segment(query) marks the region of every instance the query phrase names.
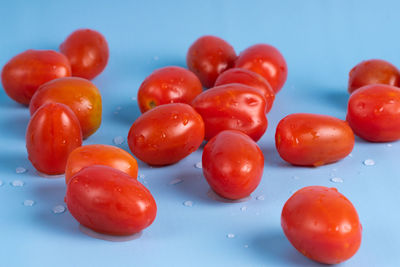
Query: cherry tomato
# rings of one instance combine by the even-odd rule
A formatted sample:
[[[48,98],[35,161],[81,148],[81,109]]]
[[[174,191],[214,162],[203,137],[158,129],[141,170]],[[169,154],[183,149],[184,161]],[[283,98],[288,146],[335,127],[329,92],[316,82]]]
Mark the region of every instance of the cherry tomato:
[[[363,61],[355,66],[349,73],[348,90],[350,94],[357,89],[363,86],[373,84],[385,84],[400,87],[400,72],[395,66],[388,62],[383,60],[375,59],[369,60]]]
[[[346,122],[334,117],[323,115],[298,113],[289,115],[282,119],[277,126],[275,137],[276,147],[281,157],[286,161],[294,165],[309,166],[318,166],[337,161],[347,156],[352,150],[354,146],[354,135],[352,130]]]
[[[259,74],[265,78],[269,83],[273,89],[276,94],[283,86],[286,80],[288,71],[286,62],[279,50],[272,46],[267,44],[256,44],[242,51],[236,60],[235,67],[247,69],[255,72]]]
[[[148,189],[144,187],[141,183],[124,172],[107,166],[93,165],[84,168],[74,175],[71,179],[68,185],[65,200],[72,216],[81,224],[97,232],[113,235],[128,235],[137,233],[151,225],[156,216],[157,208],[155,200]]]
[[[2,71],[1,76],[3,87],[8,96],[17,102],[28,106],[32,96],[40,85],[48,81],[58,78],[71,76],[71,69],[69,61],[63,54],[50,50],[28,50],[17,55],[7,62]]]
[[[204,92],[195,98],[192,105],[203,118],[205,125],[205,139],[209,140],[223,130],[239,130],[250,136],[255,141],[259,140],[267,129],[268,123],[265,113],[266,107],[266,102],[264,96],[255,88],[240,84],[228,84],[212,88]]]
[[[128,136],[128,142],[130,149],[135,156],[141,160],[151,165],[166,165],[175,163],[197,150],[204,138],[204,124],[200,115],[189,105],[181,103],[172,103],[158,106],[142,114],[133,124],[130,129]]]
[[[329,188],[321,186],[309,186],[295,192],[284,205],[281,217],[281,225],[286,236],[291,243],[297,250],[310,259],[326,264],[336,264],[344,261],[350,258],[356,253],[360,246],[362,235],[362,227],[356,210],[350,201],[335,188]]]
[[[35,168],[40,172],[50,175],[60,174],[64,173],[68,155],[76,148],[82,145],[82,135],[78,119],[70,108],[65,105],[57,103],[49,103],[39,108],[31,118],[26,131],[26,145],[29,159]]]
[[[228,199],[240,199],[249,196],[256,188],[260,182],[263,174],[264,160],[263,153],[254,141],[248,136],[240,131],[232,130],[226,130],[213,137],[206,145],[203,151],[202,158],[203,174],[212,189],[221,196]]]
[[[80,122],[83,136],[84,139],[91,135],[99,128],[101,123],[102,105],[100,92],[94,84],[86,79],[75,77],[67,77],[53,80],[42,85],[37,91],[33,97],[29,107],[31,115],[41,106],[46,103],[55,102],[66,104],[73,110]]]
[[[183,103],[190,104],[195,97],[202,92],[202,87],[201,83],[195,74],[188,70],[180,67],[172,66],[159,69],[155,71],[143,81],[138,91],[138,101],[139,107],[142,113],[156,106],[171,103]]]
[[[209,88],[213,86],[219,74],[232,67],[236,58],[236,54],[234,48],[224,40],[218,37],[212,36],[202,36],[193,43],[190,47],[187,54],[186,60],[188,68],[196,74],[199,78],[204,87]]]
[[[68,58],[71,64],[72,71],[72,75],[84,78],[91,80],[101,73],[103,71],[107,64],[109,56],[109,50],[107,42],[104,36],[100,33],[94,30],[88,29],[79,29],[70,34],[63,43],[59,47],[60,51]]]
[[[214,85],[217,86],[234,83],[238,83],[242,84],[259,89],[266,99],[266,113],[268,113],[272,107],[275,98],[275,94],[272,88],[268,82],[260,75],[252,71],[246,69],[238,68],[233,68],[226,71],[219,75]]]
[[[369,141],[376,142],[385,142],[394,141],[400,139],[400,89],[396,87],[388,85],[368,85],[358,89],[350,96],[348,103],[347,117],[346,118],[354,133],[360,137]]]
[[[72,151],[69,156],[67,162],[65,170],[65,179],[67,185],[72,176],[74,175],[83,168],[87,166],[96,165],[103,165],[115,168],[126,173],[135,179],[137,178],[138,171],[138,167],[136,159],[124,150],[118,147],[107,145],[97,144],[92,145],[88,145],[79,147]]]

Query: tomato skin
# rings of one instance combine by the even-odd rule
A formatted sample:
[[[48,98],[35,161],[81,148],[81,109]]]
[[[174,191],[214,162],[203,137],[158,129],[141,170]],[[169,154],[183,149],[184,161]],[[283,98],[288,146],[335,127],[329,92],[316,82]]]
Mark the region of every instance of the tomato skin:
[[[109,145],[97,144],[92,145],[87,145],[79,147],[73,150],[70,154],[68,158],[65,170],[65,180],[67,185],[72,176],[74,175],[83,168],[88,166],[95,165],[102,165],[112,167],[126,173],[136,180],[138,172],[138,165],[136,159],[127,152],[121,148]]]
[[[156,216],[157,208],[156,203],[150,191],[139,182],[127,174],[119,170],[107,166],[93,165],[84,168],[74,175],[68,184],[65,200],[69,211],[76,220],[83,225],[97,232],[113,235],[128,235],[137,233],[151,225]]]
[[[350,96],[348,103],[348,107],[346,119],[356,135],[368,141],[375,142],[385,142],[394,141],[400,139],[400,89],[393,86],[376,84],[374,85],[368,85],[358,89]]]
[[[52,50],[27,50],[17,55],[7,62],[2,71],[1,76],[3,87],[8,96],[17,102],[28,106],[32,96],[41,84],[57,78],[71,76],[71,68],[68,59],[62,54]]]
[[[350,201],[335,188],[329,188],[321,186],[308,186],[295,192],[284,205],[281,216],[281,226],[286,236],[293,246],[300,252],[307,257],[315,261],[326,264],[336,264],[344,261],[350,258],[356,253],[360,246],[362,237],[362,227],[356,210]]]
[[[218,76],[214,86],[217,86],[234,83],[238,83],[242,84],[259,89],[266,99],[266,113],[268,113],[272,107],[275,98],[275,94],[272,88],[266,79],[259,74],[249,70],[240,68],[233,68],[228,70],[227,70]]]
[[[275,137],[276,147],[281,157],[286,161],[294,165],[307,166],[319,166],[337,161],[347,156],[353,149],[355,140],[354,135],[352,130],[346,122],[334,117],[324,115],[301,113],[295,113],[287,116],[280,121],[277,127]]]
[[[225,198],[234,200],[243,198],[249,196],[257,187],[261,180],[264,166],[264,157],[262,152],[256,143],[247,135],[239,131],[233,130],[227,130],[221,132],[210,140],[204,148],[202,158],[203,174],[210,186],[216,193]]]
[[[213,86],[219,74],[232,67],[236,58],[236,53],[233,47],[226,41],[218,37],[209,35],[207,36],[203,36],[197,39],[190,47],[187,53],[186,60],[188,68],[198,76],[204,87],[209,88]]]
[[[348,89],[349,93],[353,92],[357,89],[364,86],[374,84],[385,84],[400,87],[400,72],[395,66],[388,62],[383,60],[375,59],[363,61],[354,67],[353,67],[349,73]]]
[[[255,88],[240,84],[227,84],[210,89],[205,91],[194,99],[192,105],[203,118],[205,125],[205,139],[209,140],[223,130],[238,130],[243,132],[251,137],[255,141],[259,140],[267,129],[268,123],[265,113],[266,102],[264,96]]]
[[[175,163],[197,150],[204,138],[204,123],[200,115],[189,105],[181,103],[172,103],[158,106],[142,114],[131,126],[128,136],[128,142],[131,152],[139,159],[151,165],[167,165]]]
[[[60,51],[68,58],[71,64],[72,75],[91,80],[101,73],[105,68],[107,64],[109,56],[109,50],[107,42],[104,36],[100,33],[94,30],[88,29],[79,29],[70,34],[63,43],[59,47]]]
[[[286,62],[283,56],[279,51],[279,50],[272,46],[267,44],[257,44],[252,46],[251,46],[241,52],[236,60],[235,65],[236,68],[242,68],[250,70],[259,74],[265,78],[269,83],[273,89],[275,93],[278,93],[283,86],[287,78],[288,71]]]
[[[143,81],[138,91],[138,102],[141,112],[143,113],[152,108],[159,105],[171,103],[183,103],[190,104],[195,97],[203,91],[202,86],[200,81],[195,74],[188,70],[177,66],[169,66],[156,70]]]
[[[28,154],[28,158],[36,169],[41,172],[50,175],[62,174],[64,173],[68,155],[76,148],[82,145],[82,136],[79,122],[72,110],[68,106],[57,103],[51,103],[41,106],[31,118],[26,131],[26,146]]]
[[[88,80],[76,77],[67,77],[50,81],[42,85],[33,96],[29,107],[31,115],[41,106],[46,103],[62,103],[68,106],[73,110],[80,122],[84,140],[91,135],[100,127],[102,110],[102,104],[100,92],[94,84]]]

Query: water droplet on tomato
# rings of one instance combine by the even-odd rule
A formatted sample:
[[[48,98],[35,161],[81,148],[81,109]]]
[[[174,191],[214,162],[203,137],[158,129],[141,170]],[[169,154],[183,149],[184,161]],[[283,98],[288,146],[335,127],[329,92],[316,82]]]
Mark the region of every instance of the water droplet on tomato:
[[[185,125],[185,127],[188,123],[189,122],[188,119],[185,118],[183,121],[183,125]]]

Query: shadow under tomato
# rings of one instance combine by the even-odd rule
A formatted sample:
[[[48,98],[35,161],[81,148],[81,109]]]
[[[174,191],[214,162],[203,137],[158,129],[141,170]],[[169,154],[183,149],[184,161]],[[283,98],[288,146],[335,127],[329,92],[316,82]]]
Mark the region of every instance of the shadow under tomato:
[[[285,262],[287,265],[300,266],[305,266],[309,267],[316,266],[323,266],[320,264],[312,261],[307,258],[297,251],[290,243],[286,238],[281,230],[277,230],[272,232],[268,232],[261,234],[258,233],[250,242],[249,248],[253,251],[255,255],[259,257],[261,261],[266,262],[276,262],[277,265],[285,265]]]
[[[284,168],[290,167],[294,167],[294,166],[288,163],[281,158],[274,145],[270,145],[266,144],[267,145],[261,144],[260,147],[261,151],[262,150],[264,157],[265,166],[276,167],[286,167]]]

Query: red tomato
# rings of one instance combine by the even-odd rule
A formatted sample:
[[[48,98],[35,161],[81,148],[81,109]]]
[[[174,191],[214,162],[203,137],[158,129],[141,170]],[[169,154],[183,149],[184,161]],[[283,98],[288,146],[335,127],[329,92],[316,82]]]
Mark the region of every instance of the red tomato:
[[[266,107],[266,102],[264,96],[255,88],[240,84],[228,84],[212,88],[204,92],[195,98],[192,105],[203,118],[205,126],[205,139],[209,140],[223,130],[239,130],[247,134],[255,141],[259,140],[267,129],[268,123],[265,113]]]
[[[109,50],[107,42],[104,36],[100,33],[94,30],[88,29],[79,29],[70,34],[63,43],[59,47],[60,51],[68,58],[71,64],[72,71],[72,75],[84,78],[91,80],[101,73],[103,71],[107,64],[109,56]]]
[[[350,94],[355,90],[363,86],[373,84],[385,84],[400,87],[400,72],[395,66],[388,62],[383,60],[375,59],[363,61],[355,66],[350,72],[349,75],[348,90]]]
[[[67,77],[53,80],[42,85],[37,91],[33,97],[29,107],[31,115],[41,106],[46,103],[56,102],[66,104],[73,110],[80,122],[83,136],[84,139],[91,135],[99,128],[101,123],[102,105],[100,92],[94,84],[86,79],[75,77]]]
[[[383,142],[394,141],[400,139],[400,89],[389,85],[369,85],[358,89],[349,97],[347,115],[346,119],[356,135],[369,141],[376,142]]]
[[[232,46],[223,39],[213,36],[202,36],[193,43],[190,47],[187,54],[186,60],[188,68],[196,74],[199,78],[204,87],[209,88],[213,86],[219,74],[232,67],[236,58],[236,54]]]
[[[138,91],[138,101],[139,107],[142,113],[156,106],[171,103],[183,103],[190,104],[195,97],[202,92],[202,87],[201,83],[195,74],[188,70],[180,67],[172,66],[159,69],[155,71],[143,81]]]
[[[3,87],[8,96],[17,102],[28,106],[32,96],[40,85],[48,81],[58,78],[69,76],[71,76],[71,68],[67,58],[63,54],[50,50],[28,50],[17,55],[7,62],[3,68],[1,76]]]
[[[247,69],[255,72],[259,74],[265,78],[269,83],[273,89],[276,94],[283,86],[286,80],[288,71],[286,62],[284,58],[280,52],[274,47],[270,45],[266,44],[257,44],[248,48],[241,52],[237,59],[235,63],[235,67]]]
[[[26,131],[26,145],[29,159],[35,168],[41,172],[50,175],[60,174],[64,173],[68,155],[76,148],[82,145],[82,136],[79,122],[72,110],[68,106],[57,103],[50,103],[41,107],[37,111],[31,118]]]
[[[138,172],[138,167],[136,159],[129,154],[129,153],[122,149],[114,146],[98,144],[88,145],[79,147],[72,151],[69,156],[67,162],[65,170],[65,179],[67,185],[72,176],[74,175],[83,168],[88,166],[95,165],[103,165],[115,168],[126,173],[132,177],[136,179]]]
[[[360,246],[362,234],[362,227],[356,210],[350,201],[335,188],[329,188],[321,186],[310,186],[299,190],[290,197],[283,207],[281,218],[281,225],[286,236],[291,243],[297,250],[310,259],[326,264],[336,264],[344,261],[350,258],[356,253]]]
[[[275,94],[272,88],[268,82],[260,75],[252,71],[246,69],[238,68],[233,68],[226,71],[219,75],[216,81],[214,86],[217,86],[234,83],[238,83],[242,84],[259,89],[266,99],[266,113],[268,113],[272,107],[275,98]]]
[[[93,165],[84,168],[73,176],[68,185],[65,200],[72,216],[81,224],[97,232],[113,235],[128,235],[137,233],[151,225],[156,216],[157,208],[156,203],[149,190],[136,180],[124,172],[107,166]]]
[[[352,151],[354,144],[354,135],[352,130],[346,122],[334,117],[323,115],[298,113],[289,115],[282,119],[277,126],[275,137],[276,147],[281,157],[286,161],[294,165],[311,166],[318,166],[337,161],[345,157]]]
[[[212,189],[221,196],[228,199],[240,199],[249,196],[256,188],[260,182],[263,174],[264,160],[263,153],[254,141],[248,136],[240,131],[232,130],[226,130],[213,137],[206,145],[203,152],[202,157],[203,174]]]
[[[166,165],[175,163],[197,150],[204,138],[204,124],[200,115],[189,105],[181,103],[175,103],[171,104],[167,104],[156,107],[142,114],[133,124],[130,129],[128,136],[128,142],[130,149],[135,156],[141,160],[151,165]]]

